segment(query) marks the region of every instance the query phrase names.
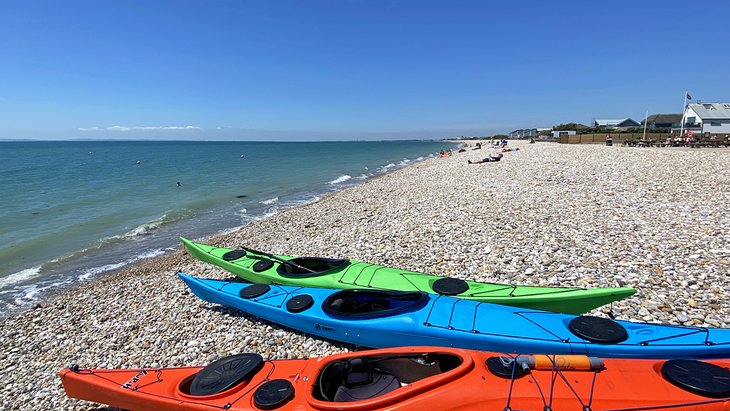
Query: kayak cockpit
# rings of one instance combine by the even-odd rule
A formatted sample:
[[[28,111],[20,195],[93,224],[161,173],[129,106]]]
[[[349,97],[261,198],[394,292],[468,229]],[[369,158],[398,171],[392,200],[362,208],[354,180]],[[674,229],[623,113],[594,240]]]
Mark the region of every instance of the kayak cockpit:
[[[319,257],[296,257],[281,263],[277,268],[277,272],[281,275],[287,277],[313,277],[322,275],[337,271],[350,264],[350,260],[344,259],[334,259]]]
[[[420,309],[430,300],[428,294],[421,292],[407,292],[380,290],[368,290],[357,289],[339,291],[329,296],[322,304],[322,309],[325,314],[331,317],[353,319],[369,319],[386,317]]]
[[[365,356],[355,357],[328,363],[322,369],[313,385],[312,395],[315,400],[327,402],[354,402],[370,400],[387,395],[397,390],[424,379],[435,377],[441,385],[447,382],[436,376],[442,376],[448,380],[455,379],[443,374],[457,368],[464,363],[463,358],[455,354],[443,353],[428,353],[424,354],[402,354]]]

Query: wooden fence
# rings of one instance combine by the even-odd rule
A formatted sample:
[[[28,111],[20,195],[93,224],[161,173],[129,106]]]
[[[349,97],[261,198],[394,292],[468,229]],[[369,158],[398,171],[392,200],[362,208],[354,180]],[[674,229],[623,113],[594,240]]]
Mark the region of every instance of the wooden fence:
[[[603,133],[599,134],[589,134],[567,135],[560,136],[558,142],[564,144],[589,144],[598,143],[605,144],[605,139],[608,134],[610,134],[613,140],[614,145],[619,145],[628,140],[630,141],[641,140],[645,137],[643,133]],[[673,138],[677,136],[670,133],[646,133],[646,140],[652,140],[655,142],[664,142],[666,138],[671,136]]]

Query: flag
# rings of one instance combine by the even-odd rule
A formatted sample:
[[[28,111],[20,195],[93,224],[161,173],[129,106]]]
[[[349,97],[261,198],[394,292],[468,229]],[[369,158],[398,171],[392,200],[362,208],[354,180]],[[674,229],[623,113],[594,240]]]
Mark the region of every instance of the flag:
[[[686,99],[688,100],[692,100],[692,97],[691,96],[687,91],[686,95]]]

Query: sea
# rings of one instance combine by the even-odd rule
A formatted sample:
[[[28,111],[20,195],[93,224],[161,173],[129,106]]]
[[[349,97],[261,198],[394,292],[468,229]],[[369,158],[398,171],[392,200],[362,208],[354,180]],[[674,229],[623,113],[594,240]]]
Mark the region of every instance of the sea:
[[[196,238],[229,232],[288,208],[317,201],[322,196],[435,155],[438,151],[456,147],[453,142],[435,141],[295,142],[88,141],[0,141],[0,317],[40,303],[55,293],[103,274],[179,248],[179,236]]]

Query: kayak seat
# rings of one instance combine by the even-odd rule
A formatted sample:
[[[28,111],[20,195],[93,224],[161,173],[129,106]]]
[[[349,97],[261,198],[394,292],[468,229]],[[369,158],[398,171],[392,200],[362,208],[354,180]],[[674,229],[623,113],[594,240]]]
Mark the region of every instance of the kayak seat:
[[[319,393],[322,400],[337,402],[353,402],[378,397],[401,387],[401,385],[397,378],[391,374],[381,371],[369,366],[364,358],[353,358],[346,361],[336,361],[327,365],[320,374],[319,381]]]
[[[293,264],[281,263],[277,269],[278,274],[287,277],[312,277],[321,275],[341,269],[351,262],[346,259],[334,259],[318,257],[298,257],[288,260]],[[304,270],[308,269],[312,271]],[[299,268],[304,267],[305,269]]]
[[[427,293],[380,290],[368,290],[356,289],[339,291],[329,296],[322,304],[323,312],[331,317],[338,317],[352,319],[369,319],[386,317],[422,308],[429,300]]]
[[[400,383],[393,375],[374,373],[369,375],[367,381],[360,384],[346,384],[339,387],[334,397],[334,402],[347,402],[360,401],[365,399],[374,398],[388,393],[396,389],[401,387]]]
[[[390,303],[384,299],[376,299],[376,300],[360,302],[339,298],[332,302],[331,307],[332,309],[340,312],[344,312],[356,314],[368,313],[390,309]]]
[[[440,374],[451,370],[459,366],[462,362],[459,357],[447,354],[430,353],[425,355],[420,355],[416,357],[402,357],[379,359],[373,358],[369,360],[377,366],[378,370],[394,375],[400,382],[409,384],[419,380]]]

